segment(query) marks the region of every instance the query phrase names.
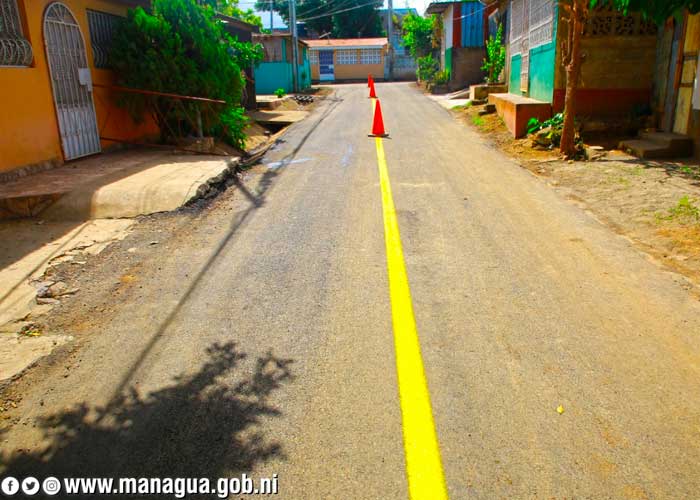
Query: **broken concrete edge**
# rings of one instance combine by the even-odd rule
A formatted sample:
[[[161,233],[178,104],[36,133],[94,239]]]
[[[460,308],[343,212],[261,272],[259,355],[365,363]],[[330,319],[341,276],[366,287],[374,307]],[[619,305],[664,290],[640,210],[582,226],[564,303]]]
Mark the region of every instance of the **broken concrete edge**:
[[[225,190],[229,185],[228,181],[236,176],[239,170],[240,158],[234,157],[227,160],[227,167],[218,174],[202,183],[197,189],[194,195],[184,203],[184,206],[189,206],[200,200],[212,198]]]
[[[30,359],[24,363],[20,362],[15,363],[22,366],[14,370],[7,376],[0,379],[0,392],[5,390],[43,360],[58,356],[63,349],[71,350],[74,343],[74,337],[69,335],[47,335],[47,336],[36,338],[29,337],[25,338],[18,336],[11,339],[3,339],[4,342],[20,345],[26,342],[31,342],[32,346],[26,346],[26,354],[32,355]],[[17,348],[15,347],[12,354],[16,361],[17,356]],[[0,347],[0,352],[4,351],[4,345]],[[42,352],[36,353],[38,347]],[[37,345],[37,341],[43,345]]]
[[[246,153],[245,158],[233,157],[227,160],[228,166],[222,172],[203,183],[197,190],[195,195],[185,202],[184,206],[187,207],[191,206],[202,200],[212,199],[235,183],[233,180],[239,174],[258,163],[264,156],[271,147],[273,147],[289,128],[289,126],[287,126],[271,136],[265,143]]]

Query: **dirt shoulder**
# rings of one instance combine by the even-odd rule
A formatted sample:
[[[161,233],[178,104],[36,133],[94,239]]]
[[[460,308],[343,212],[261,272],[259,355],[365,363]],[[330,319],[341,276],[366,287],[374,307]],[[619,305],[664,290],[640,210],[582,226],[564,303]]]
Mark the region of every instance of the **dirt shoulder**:
[[[562,159],[556,151],[533,149],[529,139],[512,139],[501,119],[495,114],[480,116],[478,112],[482,107],[469,107],[455,108],[451,112],[458,120],[478,130],[496,147],[515,160],[523,167],[558,190],[568,199],[580,205],[619,234],[624,235],[663,264],[684,275],[697,285],[700,284],[700,167],[695,161],[643,161],[617,150],[593,150],[592,160],[569,162]]]

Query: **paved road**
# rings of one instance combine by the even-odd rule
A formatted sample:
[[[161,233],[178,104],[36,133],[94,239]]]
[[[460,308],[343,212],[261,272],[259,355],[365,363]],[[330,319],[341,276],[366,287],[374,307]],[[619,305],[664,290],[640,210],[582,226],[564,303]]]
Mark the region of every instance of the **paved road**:
[[[0,438],[8,470],[16,474],[155,476],[229,476],[245,471],[258,477],[278,473],[281,498],[387,499],[408,497],[376,144],[367,134],[372,113],[364,85],[343,85],[305,121],[295,125],[231,199],[187,229],[198,238],[177,237],[138,272],[140,287],[126,287],[114,311],[73,325],[77,337],[87,328],[90,340],[64,365],[44,368],[46,375],[26,391],[20,422]],[[446,483],[451,498],[694,498],[700,490],[700,308],[674,277],[571,203],[494,150],[408,84],[378,84],[390,138],[383,141]]]

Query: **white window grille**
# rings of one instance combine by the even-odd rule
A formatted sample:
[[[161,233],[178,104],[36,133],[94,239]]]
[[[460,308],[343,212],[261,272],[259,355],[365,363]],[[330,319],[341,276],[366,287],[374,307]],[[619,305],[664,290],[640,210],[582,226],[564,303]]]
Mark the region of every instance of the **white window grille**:
[[[122,21],[122,17],[107,13],[90,10],[88,8],[87,13],[90,38],[93,55],[93,61],[96,68],[109,68],[109,52],[111,48],[114,32]]]
[[[336,53],[337,60],[337,64],[344,65],[357,64],[357,50],[337,50]]]
[[[530,49],[546,44],[552,41],[554,20],[554,0],[529,0],[529,45]]]
[[[311,65],[317,65],[319,64],[319,60],[318,51],[316,50],[310,50],[309,53],[309,60]]]
[[[381,56],[380,49],[361,49],[360,60],[361,64],[372,65],[381,64]]]
[[[525,24],[525,8],[524,0],[511,0],[511,14],[510,37],[510,47],[512,56],[513,55],[521,53],[521,43],[524,32]]]
[[[32,62],[33,58],[32,47],[28,40],[24,37],[20,15],[16,0],[0,0],[0,66],[29,66]]]

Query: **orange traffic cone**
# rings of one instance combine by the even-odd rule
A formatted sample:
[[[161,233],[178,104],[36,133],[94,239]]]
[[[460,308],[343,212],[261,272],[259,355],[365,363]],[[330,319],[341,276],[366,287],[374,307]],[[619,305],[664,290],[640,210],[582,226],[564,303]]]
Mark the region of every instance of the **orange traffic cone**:
[[[377,98],[377,96],[375,90],[374,82],[373,79],[370,83],[370,89],[369,98]]]
[[[369,74],[368,77],[368,87],[370,87],[372,86],[374,82],[371,74]]]
[[[384,129],[384,125],[380,101],[377,99],[375,103],[372,131],[371,136],[378,137],[387,137],[388,135]]]

